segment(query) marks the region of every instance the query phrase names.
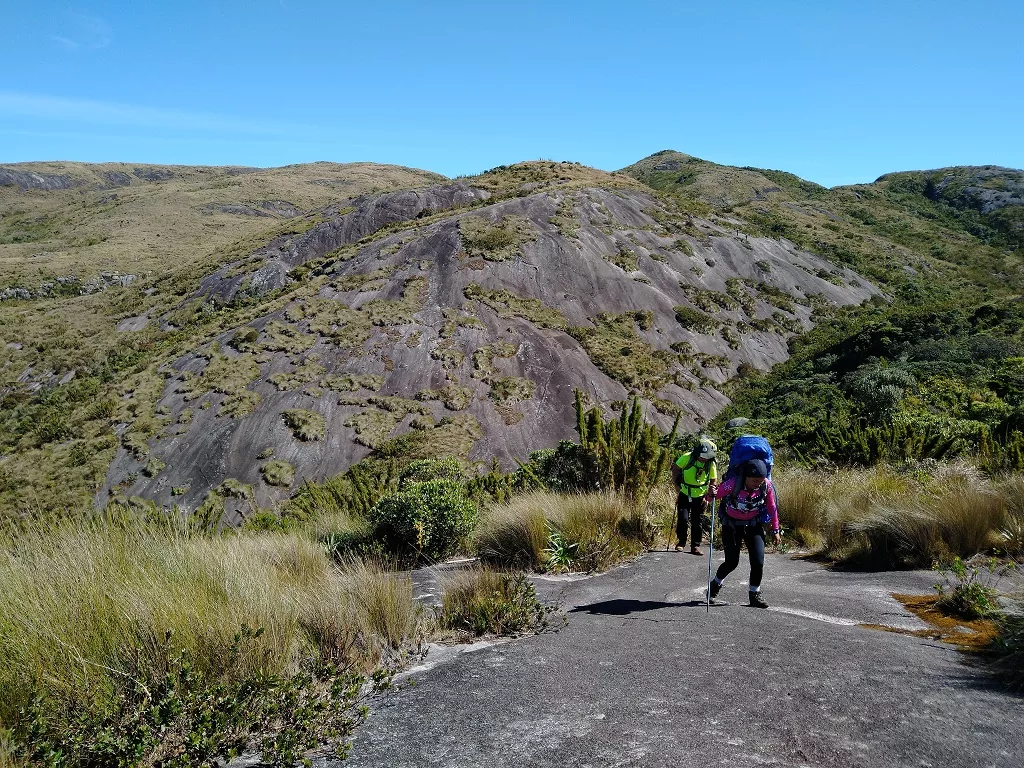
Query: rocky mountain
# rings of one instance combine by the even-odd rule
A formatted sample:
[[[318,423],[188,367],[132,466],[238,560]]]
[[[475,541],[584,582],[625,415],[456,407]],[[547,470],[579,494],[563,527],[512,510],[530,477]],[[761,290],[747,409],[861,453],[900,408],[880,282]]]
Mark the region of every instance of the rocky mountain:
[[[573,435],[572,390],[580,387],[594,403],[612,407],[637,392],[651,418],[667,429],[678,412],[683,430],[695,430],[722,410],[744,383],[789,357],[792,339],[867,299],[901,302],[939,291],[979,294],[1018,279],[1004,229],[979,218],[1015,209],[1012,177],[987,212],[962,202],[1001,179],[961,168],[939,193],[934,171],[831,191],[781,172],[726,167],[666,151],[612,175],[572,163],[525,162],[454,182],[407,169],[332,166],[336,185],[319,184],[328,174],[321,164],[269,171],[195,168],[194,190],[184,179],[146,180],[127,167],[91,169],[67,187],[63,167],[8,168],[7,197],[62,211],[70,201],[47,196],[108,194],[114,177],[139,194],[172,183],[193,217],[223,217],[244,227],[195,253],[174,244],[139,270],[125,251],[117,265],[139,279],[95,294],[22,298],[0,303],[3,339],[0,499],[7,510],[22,512],[134,496],[193,509],[214,492],[235,515],[284,499],[304,482],[335,475],[368,455],[450,454],[504,465]],[[18,267],[23,242],[0,245],[3,268]],[[56,213],[49,241],[68,243],[68,213]],[[109,211],[80,212],[79,227],[98,226]],[[260,193],[233,186],[263,177]]]

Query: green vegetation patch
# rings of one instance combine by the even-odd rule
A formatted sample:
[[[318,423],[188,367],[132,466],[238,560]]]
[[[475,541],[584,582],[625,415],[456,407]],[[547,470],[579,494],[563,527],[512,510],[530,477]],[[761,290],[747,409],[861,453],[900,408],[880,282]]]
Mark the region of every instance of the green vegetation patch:
[[[603,259],[627,272],[632,272],[638,270],[638,258],[635,252],[621,243],[617,245],[617,251],[613,254],[603,256]]]
[[[176,391],[184,395],[185,401],[192,401],[211,391],[231,396],[239,396],[260,374],[260,368],[252,354],[244,353],[232,357],[222,353],[216,342],[209,353],[209,360],[202,373],[198,377],[186,372]]]
[[[795,313],[794,297],[778,288],[763,282],[759,282],[756,286],[756,290],[761,298],[768,303],[784,311],[791,313]]]
[[[297,325],[276,320],[269,322],[263,327],[258,346],[261,351],[283,352],[297,354],[307,351],[316,341],[316,337],[301,331]]]
[[[458,328],[485,329],[484,325],[477,317],[470,315],[465,315],[451,308],[446,308],[442,310],[445,321],[443,327],[439,335],[443,338],[452,338],[455,334]]]
[[[473,399],[473,389],[450,382],[444,388],[423,390],[416,394],[416,399],[426,401],[440,401],[449,410],[456,411],[465,410]]]
[[[336,392],[350,392],[362,389],[373,391],[379,390],[384,385],[384,377],[377,375],[349,374],[333,374],[321,378],[321,384],[324,388]]]
[[[527,320],[540,327],[564,330],[569,324],[564,315],[558,310],[547,306],[537,299],[522,297],[505,290],[489,290],[473,283],[465,287],[464,294],[467,299],[479,301],[491,309],[499,316],[506,319],[515,317]]]
[[[696,333],[705,334],[709,334],[713,332],[721,325],[720,321],[697,309],[681,305],[678,305],[673,308],[677,322],[683,327]]]
[[[490,261],[508,261],[521,257],[521,248],[525,243],[536,239],[537,231],[525,216],[510,215],[495,224],[482,217],[476,216],[465,216],[458,221],[464,250],[471,256],[481,257]]]
[[[705,312],[713,313],[723,310],[735,310],[741,307],[740,301],[732,295],[711,290],[699,288],[688,283],[680,283],[680,287],[689,300],[697,307]]]
[[[340,349],[352,355],[361,355],[365,342],[370,338],[372,331],[371,323],[364,314],[338,301],[316,297],[305,300],[301,306],[304,317],[307,321],[309,330],[327,338]]]
[[[375,407],[360,412],[348,418],[344,424],[356,432],[355,442],[376,449],[387,440],[395,428],[408,414],[413,413],[423,416],[431,415],[430,409],[421,402],[400,397],[372,397],[367,399],[366,403]]]
[[[471,374],[473,378],[486,380],[498,371],[493,364],[494,358],[512,358],[518,353],[518,346],[505,341],[499,341],[476,350],[473,355],[473,365],[474,369]]]
[[[549,223],[555,226],[563,237],[568,238],[578,238],[578,231],[580,223],[574,211],[575,196],[570,194],[566,194],[559,203],[556,213],[548,219]]]
[[[289,488],[295,480],[295,468],[288,462],[281,460],[273,460],[267,462],[261,466],[260,471],[265,483],[272,486]]]
[[[628,387],[651,393],[656,392],[672,380],[671,370],[676,362],[676,356],[670,352],[657,350],[638,337],[634,317],[629,314],[602,313],[595,318],[595,328],[577,327],[568,328],[567,333],[580,342],[594,364],[612,378]]]
[[[222,402],[218,415],[233,418],[240,418],[245,416],[252,412],[259,404],[263,398],[257,393],[248,390],[226,397]]]
[[[390,277],[394,272],[396,267],[388,265],[366,273],[350,274],[339,277],[330,284],[332,288],[341,292],[359,290],[370,290],[370,285],[379,286],[382,281]]]
[[[376,299],[370,301],[360,307],[359,311],[365,314],[373,326],[385,326],[406,325],[414,322],[413,314],[422,309],[428,284],[426,278],[418,277],[406,281],[401,299],[396,300]]]
[[[319,413],[304,409],[289,409],[282,412],[282,419],[292,432],[294,437],[303,441],[310,441],[321,440],[325,436],[326,424],[324,416]]]
[[[465,352],[461,349],[457,343],[450,339],[440,339],[431,350],[430,355],[432,359],[439,360],[444,368],[450,370],[458,367],[465,361]]]
[[[279,391],[284,391],[298,389],[316,380],[327,371],[325,367],[318,362],[316,357],[309,357],[291,373],[279,373],[270,377],[269,381],[275,385]]]
[[[499,403],[514,403],[533,398],[536,390],[536,384],[530,379],[513,376],[494,377],[490,381],[490,390],[489,395],[491,399]]]

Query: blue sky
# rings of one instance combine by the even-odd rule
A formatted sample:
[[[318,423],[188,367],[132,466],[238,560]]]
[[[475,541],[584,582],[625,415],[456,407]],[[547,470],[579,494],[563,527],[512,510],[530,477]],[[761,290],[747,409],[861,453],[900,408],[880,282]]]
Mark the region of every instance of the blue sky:
[[[826,185],[870,181],[886,171],[990,163],[1024,168],[1024,56],[1021,51],[1024,3],[1016,1],[857,2],[853,0],[657,2],[328,2],[324,0],[68,2],[0,0],[5,42],[0,49],[0,162],[66,160],[274,166],[315,160],[388,162],[423,168],[454,176],[526,159],[574,160],[612,171],[660,149],[672,148],[721,163],[783,169]]]

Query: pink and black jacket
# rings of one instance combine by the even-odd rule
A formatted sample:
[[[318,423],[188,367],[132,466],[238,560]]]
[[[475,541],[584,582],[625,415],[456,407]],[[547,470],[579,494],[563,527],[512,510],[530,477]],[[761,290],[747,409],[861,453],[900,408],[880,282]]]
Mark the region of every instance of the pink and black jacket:
[[[747,491],[744,487],[735,492],[736,486],[743,481],[735,476],[729,478],[719,486],[715,495],[717,499],[722,500],[723,522],[732,521],[740,525],[752,525],[758,523],[769,523],[772,533],[779,530],[778,510],[773,486],[770,480],[766,480],[755,491]]]

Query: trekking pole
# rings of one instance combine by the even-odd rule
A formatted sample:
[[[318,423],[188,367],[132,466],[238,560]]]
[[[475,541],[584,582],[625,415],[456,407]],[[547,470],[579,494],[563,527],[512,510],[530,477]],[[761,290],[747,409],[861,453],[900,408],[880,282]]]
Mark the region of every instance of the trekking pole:
[[[709,535],[708,576],[706,598],[706,613],[709,613],[710,607],[710,590],[712,575],[713,540],[716,520],[716,510],[717,498],[713,498],[712,503],[712,510],[711,523]]]

